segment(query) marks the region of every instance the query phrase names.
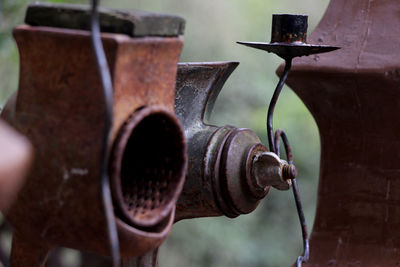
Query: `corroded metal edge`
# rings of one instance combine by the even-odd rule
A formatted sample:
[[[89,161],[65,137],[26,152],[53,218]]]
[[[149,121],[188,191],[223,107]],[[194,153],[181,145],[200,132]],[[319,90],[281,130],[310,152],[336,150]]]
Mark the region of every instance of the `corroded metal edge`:
[[[180,17],[171,15],[150,13],[149,12],[120,9],[103,8],[99,8],[101,32],[126,34],[132,37],[155,36],[176,36],[184,34],[185,20]],[[60,4],[39,2],[34,2],[28,6],[25,19],[25,23],[32,26],[43,26],[72,29],[90,30],[90,16],[89,5]]]

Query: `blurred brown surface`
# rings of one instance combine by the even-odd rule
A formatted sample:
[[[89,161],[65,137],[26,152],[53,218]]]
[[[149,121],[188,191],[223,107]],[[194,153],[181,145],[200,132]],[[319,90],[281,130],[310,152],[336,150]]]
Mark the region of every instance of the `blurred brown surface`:
[[[32,154],[32,149],[28,140],[4,122],[0,120],[0,210],[4,212],[7,210],[15,198],[24,181],[25,175],[30,165]]]

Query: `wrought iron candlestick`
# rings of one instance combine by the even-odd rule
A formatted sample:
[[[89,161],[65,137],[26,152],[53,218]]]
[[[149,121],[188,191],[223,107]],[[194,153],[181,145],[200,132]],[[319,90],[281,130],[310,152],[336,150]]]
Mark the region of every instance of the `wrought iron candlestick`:
[[[297,258],[296,266],[301,266],[303,262],[307,262],[309,258],[309,244],[307,228],[298,187],[296,180],[297,172],[296,168],[293,163],[293,157],[289,141],[285,132],[279,129],[274,134],[273,125],[273,115],[275,106],[290,71],[292,63],[292,59],[295,57],[305,56],[313,54],[329,52],[338,49],[338,47],[323,45],[306,44],[307,28],[308,24],[307,21],[308,17],[304,15],[275,14],[273,15],[271,39],[271,43],[257,42],[237,42],[240,44],[273,53],[277,55],[285,60],[285,65],[283,73],[276,87],[269,105],[267,119],[267,132],[270,151],[275,153],[280,158],[280,139],[282,139],[285,149],[288,163],[291,167],[283,171],[291,172],[291,183],[302,232],[304,251],[302,255]]]

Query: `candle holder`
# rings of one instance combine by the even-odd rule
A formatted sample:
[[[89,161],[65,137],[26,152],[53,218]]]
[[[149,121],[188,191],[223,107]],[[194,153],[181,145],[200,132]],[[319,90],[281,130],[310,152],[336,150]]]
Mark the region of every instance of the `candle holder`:
[[[306,221],[303,210],[298,187],[296,180],[297,170],[293,162],[293,157],[289,141],[284,131],[279,129],[274,134],[273,125],[273,115],[275,106],[290,71],[292,63],[292,59],[295,57],[307,56],[312,54],[325,53],[339,49],[339,47],[324,45],[309,44],[306,42],[308,22],[308,16],[303,15],[275,14],[274,13],[272,23],[271,43],[259,42],[236,42],[239,44],[273,53],[285,60],[284,70],[276,87],[269,105],[267,117],[267,131],[269,147],[270,151],[280,157],[280,140],[282,139],[285,149],[288,163],[291,167],[286,170],[292,174],[285,177],[292,177],[288,183],[291,184],[298,214],[302,232],[303,244],[304,249],[303,254],[298,257],[296,263],[297,267],[301,266],[303,262],[307,262],[309,258],[309,241]]]

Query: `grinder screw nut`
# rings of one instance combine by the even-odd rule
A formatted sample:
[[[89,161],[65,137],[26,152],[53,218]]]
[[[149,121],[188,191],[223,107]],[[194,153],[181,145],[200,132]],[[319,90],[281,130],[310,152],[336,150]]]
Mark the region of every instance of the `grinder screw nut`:
[[[289,164],[285,161],[280,159],[275,153],[269,152],[263,152],[255,157],[253,161],[252,170],[252,175],[256,182],[259,187],[264,188],[268,186],[272,186],[279,190],[286,190],[290,189],[292,177],[296,175],[297,171],[293,164]]]
[[[294,179],[297,177],[298,171],[297,173],[297,168],[292,164],[284,164],[282,167],[282,175],[284,179]]]

